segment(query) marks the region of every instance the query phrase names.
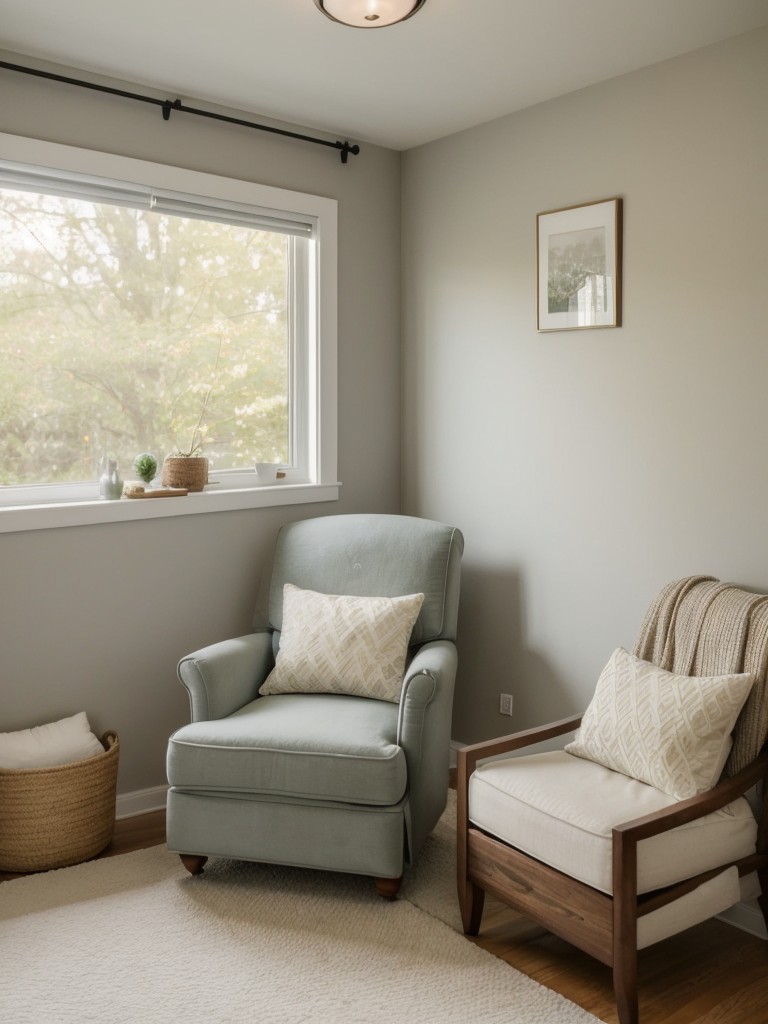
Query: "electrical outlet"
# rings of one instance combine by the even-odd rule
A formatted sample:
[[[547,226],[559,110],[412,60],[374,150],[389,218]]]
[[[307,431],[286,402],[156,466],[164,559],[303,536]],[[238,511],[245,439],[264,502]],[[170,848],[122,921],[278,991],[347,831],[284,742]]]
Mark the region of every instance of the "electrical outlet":
[[[500,696],[499,709],[499,713],[508,716],[512,716],[513,712],[513,696],[510,694],[501,693]]]

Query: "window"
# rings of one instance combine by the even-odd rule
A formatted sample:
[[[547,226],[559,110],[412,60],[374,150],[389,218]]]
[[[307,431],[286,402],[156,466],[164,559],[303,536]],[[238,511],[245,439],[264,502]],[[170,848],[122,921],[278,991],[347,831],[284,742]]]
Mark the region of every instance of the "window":
[[[287,500],[323,500],[321,494],[297,495],[295,489],[335,486],[335,202],[240,181],[0,135],[0,505],[26,506],[97,499],[97,480],[104,460],[117,459],[123,477],[131,477],[134,456],[147,450],[161,463],[166,454],[200,451],[212,461],[207,499],[216,492],[251,491],[254,504],[264,504],[262,489],[255,486],[254,462],[279,461],[286,473],[277,488]],[[242,494],[235,503],[207,502],[193,511],[242,506]]]

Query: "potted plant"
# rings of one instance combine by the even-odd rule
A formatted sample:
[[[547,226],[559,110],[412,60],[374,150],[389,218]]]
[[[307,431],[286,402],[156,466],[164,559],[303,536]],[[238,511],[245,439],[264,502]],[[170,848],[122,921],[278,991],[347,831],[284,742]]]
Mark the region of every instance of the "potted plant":
[[[202,455],[202,431],[201,426],[212,390],[210,387],[205,396],[201,412],[192,434],[191,443],[185,450],[178,445],[175,452],[164,459],[162,470],[162,483],[166,486],[185,488],[189,491],[198,492],[203,490],[208,481],[208,458]]]
[[[199,445],[187,451],[182,451],[178,449],[171,455],[166,456],[163,463],[162,472],[162,484],[166,486],[185,488],[189,491],[202,491],[208,481],[208,458],[200,455],[201,449]]]
[[[177,445],[175,451],[164,459],[162,470],[162,483],[166,486],[183,488],[193,492],[201,492],[208,482],[208,473],[209,463],[208,458],[202,455],[202,441],[207,428],[202,425],[214,390],[214,385],[217,379],[223,344],[223,337],[219,343],[218,350],[212,372],[211,381],[206,388],[200,413],[192,431],[190,444],[184,447]]]
[[[158,466],[157,461],[151,453],[142,453],[135,458],[134,463],[134,468],[141,480],[148,486],[156,475]]]

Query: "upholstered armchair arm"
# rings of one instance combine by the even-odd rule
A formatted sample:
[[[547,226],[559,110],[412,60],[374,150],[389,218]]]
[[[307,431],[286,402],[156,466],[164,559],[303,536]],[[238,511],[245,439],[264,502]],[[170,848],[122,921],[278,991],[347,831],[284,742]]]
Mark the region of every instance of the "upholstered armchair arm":
[[[220,642],[189,654],[180,661],[177,669],[179,678],[189,693],[192,721],[214,720],[226,717],[258,696],[258,690],[274,663],[271,632],[260,632]]]
[[[441,640],[425,644],[416,654],[406,673],[401,694],[398,728],[398,743],[404,750],[407,762],[409,791],[408,834],[410,858],[414,861],[425,838],[432,831],[446,804],[453,694],[457,663],[457,652],[453,642]]]

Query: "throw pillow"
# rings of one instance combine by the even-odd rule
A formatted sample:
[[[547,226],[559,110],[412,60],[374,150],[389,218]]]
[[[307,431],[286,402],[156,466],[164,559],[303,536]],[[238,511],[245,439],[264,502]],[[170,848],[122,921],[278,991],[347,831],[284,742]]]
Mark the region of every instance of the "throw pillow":
[[[366,597],[322,594],[285,584],[283,603],[283,626],[275,667],[260,688],[260,694],[324,692],[350,694],[395,702],[399,702],[409,640],[424,599],[423,594],[394,597]]]
[[[85,711],[74,716],[28,729],[0,734],[0,768],[11,769],[25,769],[49,767],[86,759],[104,753],[104,748],[97,738],[91,731]]]
[[[618,648],[611,657],[600,677],[595,692],[573,741],[564,747],[567,752],[595,762],[650,785],[678,799],[684,799],[711,789],[718,781],[732,744],[731,733],[755,679],[750,673],[703,677],[690,677],[671,673]]]

